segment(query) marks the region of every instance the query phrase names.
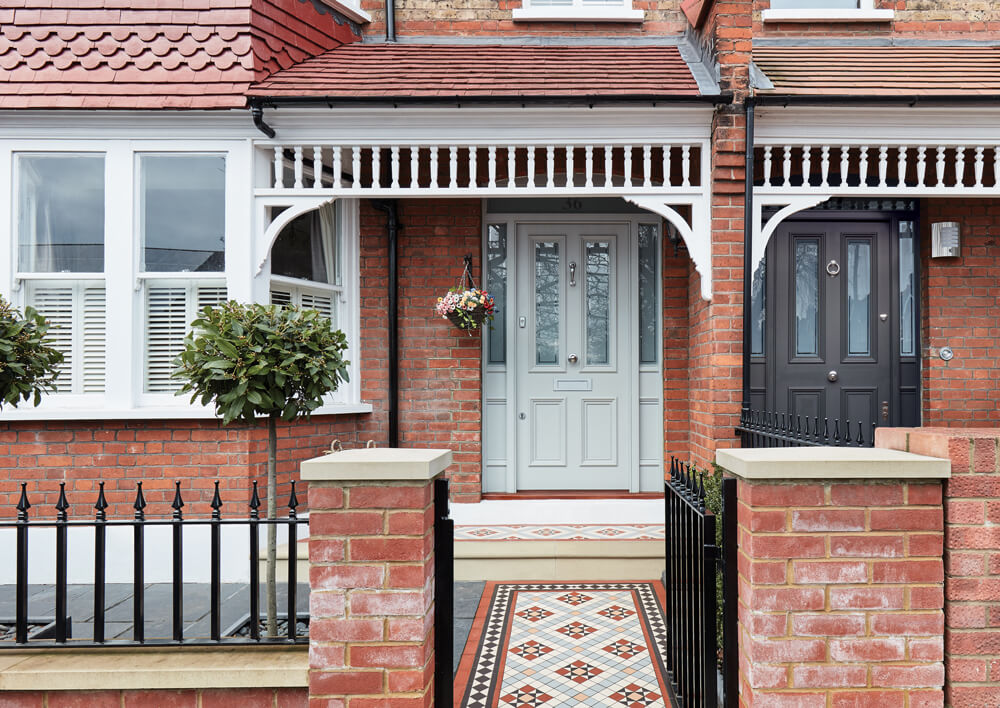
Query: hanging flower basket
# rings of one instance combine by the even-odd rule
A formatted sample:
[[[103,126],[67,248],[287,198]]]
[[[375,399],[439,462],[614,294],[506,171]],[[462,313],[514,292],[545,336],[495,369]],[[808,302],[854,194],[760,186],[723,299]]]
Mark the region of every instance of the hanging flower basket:
[[[457,285],[449,290],[443,297],[439,297],[435,309],[436,313],[452,322],[456,327],[470,334],[484,324],[492,320],[495,309],[495,300],[486,291],[476,288],[469,271],[469,264],[467,260],[464,271]]]

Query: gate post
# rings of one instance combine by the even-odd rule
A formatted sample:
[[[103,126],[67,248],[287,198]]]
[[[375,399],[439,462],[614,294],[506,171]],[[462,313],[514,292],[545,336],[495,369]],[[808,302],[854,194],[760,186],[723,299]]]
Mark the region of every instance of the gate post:
[[[434,625],[433,481],[452,463],[450,450],[372,448],[344,451],[305,461],[301,467],[301,478],[309,483],[310,672],[309,677],[310,708],[340,708],[345,705],[375,705],[386,708],[422,708],[433,705]]]
[[[941,480],[951,474],[949,461],[900,452],[867,448],[802,447],[719,451],[717,463],[738,478],[740,689],[741,704],[789,708],[943,706],[944,675],[943,558],[943,518]]]

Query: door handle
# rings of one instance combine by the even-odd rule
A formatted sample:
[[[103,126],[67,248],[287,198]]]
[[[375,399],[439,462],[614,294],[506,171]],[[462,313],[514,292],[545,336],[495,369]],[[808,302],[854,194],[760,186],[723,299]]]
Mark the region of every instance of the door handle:
[[[881,404],[881,415],[883,421],[888,421],[889,417],[889,402],[884,400]]]
[[[576,274],[577,264],[574,262],[569,262],[569,286],[574,287],[576,284]]]
[[[579,359],[577,355],[575,354],[569,354],[568,359],[569,363],[573,364],[577,363]]]

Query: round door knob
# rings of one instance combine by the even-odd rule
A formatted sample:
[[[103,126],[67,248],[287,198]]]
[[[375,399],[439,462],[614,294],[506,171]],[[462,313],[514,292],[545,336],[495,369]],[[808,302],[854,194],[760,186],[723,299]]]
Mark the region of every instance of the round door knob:
[[[569,354],[568,359],[569,363],[574,364],[576,364],[579,360],[577,355],[575,354]]]
[[[838,379],[838,372],[834,370],[832,370],[828,373],[827,377],[828,381],[832,382],[836,382]]]

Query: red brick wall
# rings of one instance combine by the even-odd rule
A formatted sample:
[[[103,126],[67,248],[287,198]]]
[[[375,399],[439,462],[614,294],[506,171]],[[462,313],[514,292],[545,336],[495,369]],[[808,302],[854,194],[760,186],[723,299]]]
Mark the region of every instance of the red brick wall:
[[[797,483],[740,480],[738,487],[739,550],[740,698],[743,706],[787,706],[796,708],[942,706],[944,640],[941,483],[935,481],[849,480],[833,483],[807,479]]]
[[[158,689],[146,690],[60,691],[3,692],[0,696],[0,704],[7,708],[140,708],[305,708],[308,704],[308,692],[306,688],[296,689],[263,689],[213,689],[179,690]]]
[[[876,439],[877,446],[952,460],[952,476],[945,484],[945,633],[946,701],[953,708],[982,708],[1000,705],[1000,428],[981,430],[957,430],[953,428],[878,429]]]
[[[737,445],[733,430],[738,420],[742,394],[741,356],[742,346],[742,277],[745,114],[742,102],[748,87],[750,0],[714,3],[707,21],[707,35],[715,38],[723,90],[735,93],[734,104],[718,109],[713,124],[713,142],[711,228],[713,269],[713,300],[708,304],[700,296],[697,274],[692,271],[689,293],[690,391],[690,454],[693,462],[702,467],[712,462],[715,449]]]
[[[1000,303],[1000,200],[992,199],[925,199],[922,220],[922,274],[923,422],[924,426],[996,426],[1000,421]],[[930,259],[930,224],[936,221],[959,221],[962,226],[962,257]],[[956,356],[946,363],[937,355],[942,346],[950,346]]]
[[[689,433],[690,429],[688,368],[689,364],[688,293],[690,258],[686,250],[679,250],[675,257],[671,244],[665,241],[662,246],[663,251],[662,286],[663,320],[662,326],[663,348],[664,459],[669,460],[671,455],[686,458],[689,453]],[[693,295],[700,298],[700,290]]]
[[[894,20],[886,22],[841,22],[787,23],[761,22],[761,11],[770,7],[770,0],[756,0],[754,4],[754,36],[806,36],[811,35],[832,36],[926,36],[962,38],[978,34],[984,39],[1000,30],[1000,6],[988,0],[937,0],[930,2],[923,0],[875,0],[874,5],[876,9],[891,9],[895,11]]]
[[[514,22],[511,11],[522,6],[521,0],[396,0],[395,11],[397,34],[417,36],[505,35],[510,36],[545,35],[560,37],[569,36],[591,36],[599,38],[610,36],[653,36],[676,35],[683,32],[688,23],[680,11],[680,0],[633,0],[633,8],[646,10],[645,21],[641,23],[577,22]],[[364,27],[365,34],[373,38],[385,37],[384,2],[380,0],[362,0],[361,5],[373,18],[372,22]]]

